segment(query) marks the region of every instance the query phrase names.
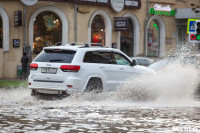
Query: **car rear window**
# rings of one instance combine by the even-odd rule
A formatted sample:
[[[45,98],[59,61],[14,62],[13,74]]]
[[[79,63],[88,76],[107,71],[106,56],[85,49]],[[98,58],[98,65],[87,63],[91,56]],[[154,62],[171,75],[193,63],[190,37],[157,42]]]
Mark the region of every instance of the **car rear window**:
[[[76,52],[77,51],[65,50],[55,50],[51,49],[53,50],[45,50],[40,54],[39,55],[34,61],[37,62],[44,62],[59,63],[71,63],[73,59]]]

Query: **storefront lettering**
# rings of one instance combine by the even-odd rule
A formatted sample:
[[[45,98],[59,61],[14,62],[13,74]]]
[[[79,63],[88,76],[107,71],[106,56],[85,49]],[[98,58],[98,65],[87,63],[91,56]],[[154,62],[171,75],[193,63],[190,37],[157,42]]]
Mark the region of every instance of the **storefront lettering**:
[[[139,4],[138,1],[127,1],[129,0],[125,1],[125,6],[136,6],[136,8]]]
[[[101,3],[108,3],[108,0],[80,0],[84,2],[88,2]]]
[[[154,15],[158,15],[171,16],[175,16],[175,12],[173,9],[172,11],[169,5],[162,7],[161,5],[157,4],[153,7],[155,8],[151,8],[149,13]]]
[[[126,30],[128,27],[128,18],[124,17],[115,17],[115,31],[119,31]]]
[[[119,10],[123,9],[122,10],[125,8],[134,9],[140,9],[141,7],[141,0],[54,0],[58,2],[59,2],[59,1],[72,3],[83,4],[97,5],[104,6],[111,6],[113,8],[112,6],[114,6],[115,9],[115,7],[119,9]],[[39,0],[42,1],[43,1],[43,0]],[[44,0],[45,1],[47,0]]]
[[[162,7],[161,5],[157,4],[154,5],[154,10],[159,11],[163,11],[170,12],[171,10],[170,6],[169,5],[165,6]]]
[[[116,26],[119,27],[125,27],[126,26],[126,22],[122,21],[118,21],[117,23],[116,21]]]

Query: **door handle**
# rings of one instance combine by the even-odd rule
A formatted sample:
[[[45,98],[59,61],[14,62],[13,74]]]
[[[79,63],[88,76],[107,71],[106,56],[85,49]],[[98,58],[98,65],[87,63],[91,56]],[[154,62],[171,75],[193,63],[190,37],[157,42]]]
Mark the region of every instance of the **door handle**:
[[[105,69],[105,67],[100,67],[100,69]]]

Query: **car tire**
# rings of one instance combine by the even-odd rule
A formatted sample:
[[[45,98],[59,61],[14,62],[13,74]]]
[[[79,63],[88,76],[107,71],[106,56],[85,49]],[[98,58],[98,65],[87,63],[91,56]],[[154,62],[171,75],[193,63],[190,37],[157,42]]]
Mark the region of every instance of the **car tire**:
[[[71,96],[65,91],[62,92],[62,97],[66,97]]]
[[[32,88],[31,95],[32,96],[36,96],[37,94],[37,92],[33,89]]]
[[[91,78],[88,83],[84,92],[92,92],[99,93],[103,91],[103,89],[102,80],[99,78]]]

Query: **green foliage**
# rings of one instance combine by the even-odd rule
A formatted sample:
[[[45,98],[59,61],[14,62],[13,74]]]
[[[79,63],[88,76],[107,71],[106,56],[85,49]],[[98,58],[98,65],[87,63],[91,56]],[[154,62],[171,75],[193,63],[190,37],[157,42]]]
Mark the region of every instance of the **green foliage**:
[[[0,88],[14,88],[23,87],[27,87],[28,86],[28,82],[26,81],[21,81],[7,80],[0,80]]]

